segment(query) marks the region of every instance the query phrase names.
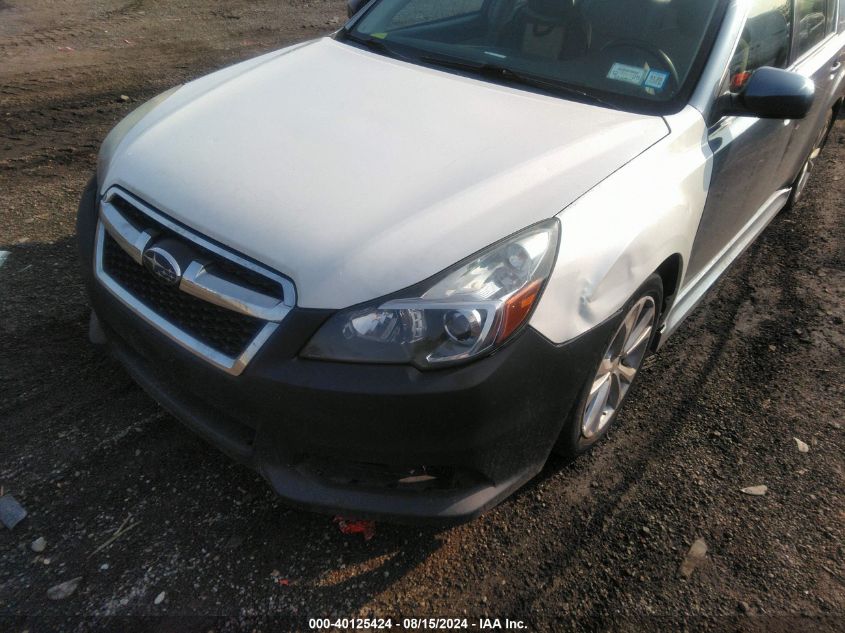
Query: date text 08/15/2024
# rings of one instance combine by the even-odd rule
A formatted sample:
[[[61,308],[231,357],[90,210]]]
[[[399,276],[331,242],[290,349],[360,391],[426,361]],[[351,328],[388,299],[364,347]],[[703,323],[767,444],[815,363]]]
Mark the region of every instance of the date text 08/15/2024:
[[[405,618],[397,620],[386,618],[310,618],[308,622],[309,629],[314,630],[350,629],[361,630],[390,630],[394,628],[408,630],[467,630],[472,629],[484,631],[489,630],[527,630],[527,625],[521,620],[512,620],[508,618]]]

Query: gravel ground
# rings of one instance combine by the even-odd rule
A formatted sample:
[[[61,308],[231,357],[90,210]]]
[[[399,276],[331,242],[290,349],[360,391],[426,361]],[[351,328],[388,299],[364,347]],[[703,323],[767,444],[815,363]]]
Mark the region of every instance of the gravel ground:
[[[275,499],[261,479],[207,446],[161,410],[135,386],[115,362],[88,346],[88,310],[75,259],[73,236],[76,201],[94,166],[96,149],[108,129],[140,102],[169,87],[224,65],[337,28],[345,14],[340,1],[68,0],[0,0],[0,251],[10,252],[0,271],[0,483],[30,511],[13,531],[0,529],[0,631],[116,630],[215,631],[308,629],[308,617],[368,615],[390,617],[493,617],[521,620],[532,630],[842,631],[845,626],[845,424],[845,327],[845,121],[838,122],[804,202],[779,216],[658,356],[649,359],[641,384],[607,442],[572,465],[553,461],[536,481],[501,506],[469,524],[446,529],[378,525],[373,539],[341,534],[331,518],[290,510]],[[48,598],[50,587],[78,578],[75,592],[60,601]],[[708,551],[682,574],[682,561],[699,538]],[[767,495],[754,497],[739,490],[766,484]],[[39,536],[47,542],[41,553],[30,548]]]

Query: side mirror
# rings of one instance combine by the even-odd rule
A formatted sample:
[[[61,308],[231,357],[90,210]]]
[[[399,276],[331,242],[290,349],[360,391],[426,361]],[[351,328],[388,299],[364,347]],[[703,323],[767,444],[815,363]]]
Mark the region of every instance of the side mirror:
[[[770,67],[762,67],[754,72],[738,94],[726,96],[723,111],[724,115],[751,116],[767,119],[803,119],[811,109],[815,94],[815,86],[812,80],[797,73]]]
[[[348,15],[351,19],[369,0],[347,0]]]

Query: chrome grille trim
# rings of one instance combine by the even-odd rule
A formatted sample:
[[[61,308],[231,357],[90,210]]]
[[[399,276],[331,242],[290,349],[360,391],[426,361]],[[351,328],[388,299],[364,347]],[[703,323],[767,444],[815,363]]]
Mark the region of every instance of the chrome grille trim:
[[[140,231],[124,218],[117,209],[108,202],[103,202],[100,211],[100,219],[111,236],[116,240],[123,250],[127,252],[137,264],[142,265],[142,255],[147,245],[153,237],[152,233],[146,230]]]
[[[216,275],[199,262],[193,261],[184,272],[179,285],[179,289],[197,298],[230,310],[267,321],[281,321],[290,309],[283,301],[279,301],[275,298],[243,287]]]
[[[120,197],[140,212],[179,236],[236,264],[259,274],[279,284],[283,291],[283,299],[281,300],[240,288],[241,292],[236,291],[238,287],[204,270],[200,262],[195,262],[196,266],[190,266],[191,276],[186,269],[180,289],[202,299],[247,315],[270,321],[281,321],[296,304],[296,288],[290,280],[231,252],[188,230],[159,213],[134,196],[123,190],[113,187],[104,194],[100,207],[100,219],[104,222],[109,233],[137,263],[141,264],[143,251],[153,236],[149,231],[140,231],[129,222],[111,202],[116,197]],[[234,294],[227,297],[222,288]]]
[[[94,264],[95,276],[102,285],[123,304],[137,314],[148,324],[182,347],[230,375],[239,376],[296,303],[295,287],[290,280],[224,249],[168,219],[135,197],[120,189],[110,188],[101,200],[96,236]],[[154,231],[136,228],[111,202],[117,195],[138,211],[181,238],[278,284],[283,292],[282,300],[242,287],[207,270],[201,262],[194,261],[188,268],[179,284],[179,290],[209,303],[267,322],[239,356],[233,357],[213,348],[165,318],[143,303],[105,271],[103,257],[106,233],[140,266],[145,248],[155,236]]]

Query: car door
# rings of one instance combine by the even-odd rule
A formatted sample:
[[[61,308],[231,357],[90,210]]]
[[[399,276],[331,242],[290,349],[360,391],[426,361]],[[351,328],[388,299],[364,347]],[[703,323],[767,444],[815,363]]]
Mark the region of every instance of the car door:
[[[816,88],[816,96],[812,110],[804,120],[796,122],[787,150],[782,176],[790,178],[795,176],[810,154],[829,121],[834,104],[838,98],[843,73],[842,60],[842,38],[836,34],[838,0],[797,0],[792,58],[794,62],[791,69],[814,80]]]
[[[690,257],[687,275],[690,280],[707,271],[745,226],[783,184],[784,156],[793,134],[793,123],[789,121],[759,119],[752,117],[722,116],[717,112],[708,129],[708,142],[713,155],[710,188]],[[794,26],[792,0],[752,0],[749,13],[739,41],[734,52],[722,90],[723,94],[739,92],[754,71],[764,66],[784,68],[788,65]]]

